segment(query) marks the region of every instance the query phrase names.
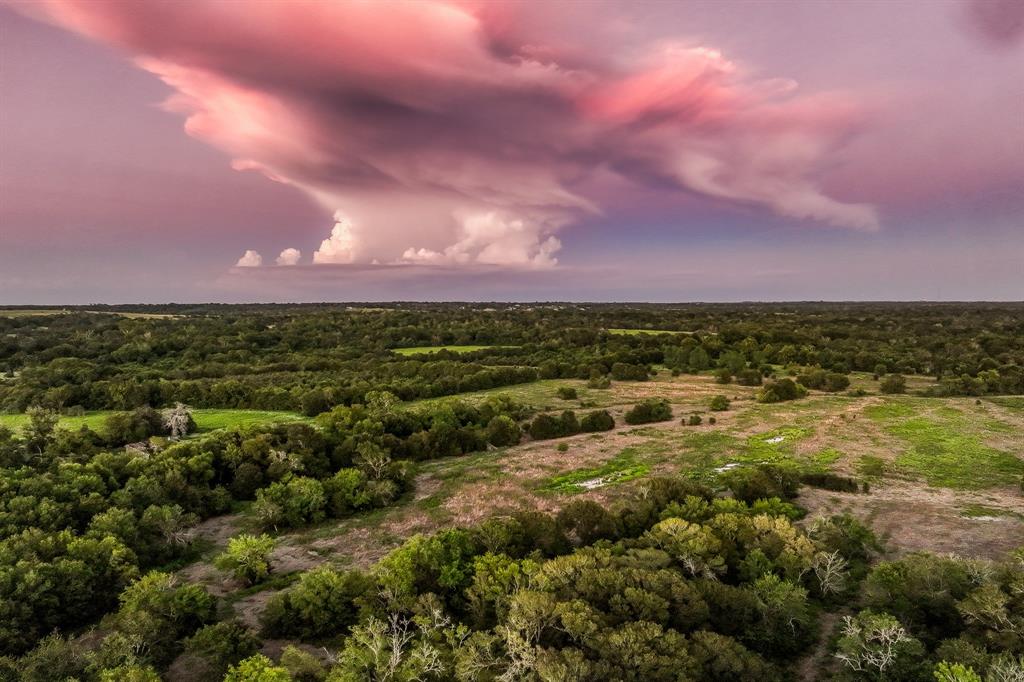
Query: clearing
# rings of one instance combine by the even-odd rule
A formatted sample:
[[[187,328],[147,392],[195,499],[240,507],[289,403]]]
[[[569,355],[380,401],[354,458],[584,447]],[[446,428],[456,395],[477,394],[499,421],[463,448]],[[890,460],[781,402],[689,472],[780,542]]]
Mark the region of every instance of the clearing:
[[[682,474],[709,481],[725,470],[770,461],[810,471],[833,471],[871,483],[869,493],[841,493],[804,487],[796,502],[808,509],[807,523],[820,515],[848,512],[869,523],[886,542],[890,556],[923,549],[994,558],[1020,544],[1024,534],[1024,500],[1019,486],[1024,467],[1024,404],[1018,400],[829,394],[813,391],[805,400],[763,405],[753,401],[755,388],[716,384],[710,376],[671,376],[664,371],[650,382],[613,382],[611,389],[588,389],[581,380],[551,380],[456,396],[477,401],[499,392],[550,410],[604,408],[617,417],[617,427],[612,431],[523,444],[420,464],[414,493],[390,508],[281,534],[271,561],[278,580],[242,593],[209,562],[233,532],[253,531],[257,524],[246,511],[204,523],[211,548],[202,560],[184,569],[189,579],[199,580],[219,594],[233,594],[235,613],[254,626],[269,596],[289,581],[284,576],[322,564],[366,568],[414,533],[428,533],[447,526],[473,523],[489,515],[525,508],[556,511],[571,500],[584,498],[606,503],[640,487],[651,475]],[[671,403],[675,416],[671,421],[635,426],[623,426],[621,415],[639,399],[662,396]],[[719,393],[733,400],[728,412],[708,412],[708,400]],[[693,412],[703,413],[704,424],[683,427],[678,419]],[[559,386],[577,387],[579,398],[565,401],[556,396]]]
[[[293,421],[308,421],[305,416],[292,412],[237,409],[200,408],[191,410],[197,426],[197,433],[203,433],[230,427]],[[87,412],[79,416],[61,416],[58,424],[59,428],[75,429],[86,426],[99,433],[103,432],[105,419],[117,411],[105,410]],[[0,425],[13,429],[19,429],[29,422],[28,414],[0,414]]]

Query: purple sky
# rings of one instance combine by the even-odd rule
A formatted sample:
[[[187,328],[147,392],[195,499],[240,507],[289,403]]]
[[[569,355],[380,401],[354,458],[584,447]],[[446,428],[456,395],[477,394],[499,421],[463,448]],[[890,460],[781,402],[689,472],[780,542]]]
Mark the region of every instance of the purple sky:
[[[305,2],[0,0],[0,304],[119,302],[302,300],[561,300],[1024,299],[1024,4],[1017,0],[845,2],[486,2],[442,0],[411,2]]]

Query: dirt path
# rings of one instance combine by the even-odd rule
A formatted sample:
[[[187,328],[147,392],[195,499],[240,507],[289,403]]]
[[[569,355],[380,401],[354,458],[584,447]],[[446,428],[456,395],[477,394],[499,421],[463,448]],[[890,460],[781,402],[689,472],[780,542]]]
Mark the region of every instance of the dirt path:
[[[824,612],[819,621],[819,632],[817,640],[811,651],[801,659],[796,668],[796,677],[803,682],[817,682],[828,679],[830,665],[829,646],[832,635],[845,612]]]

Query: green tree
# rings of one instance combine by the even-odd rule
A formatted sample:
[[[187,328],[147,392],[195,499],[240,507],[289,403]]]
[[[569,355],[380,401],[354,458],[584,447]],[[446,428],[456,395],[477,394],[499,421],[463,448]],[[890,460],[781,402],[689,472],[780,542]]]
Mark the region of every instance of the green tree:
[[[520,440],[522,436],[521,430],[518,424],[510,417],[506,415],[497,415],[490,420],[487,425],[487,439],[490,444],[498,447],[502,447],[517,444]]]
[[[881,381],[879,389],[883,394],[901,394],[905,392],[906,388],[906,379],[900,374],[887,374]]]
[[[256,654],[239,662],[237,665],[231,666],[224,678],[224,682],[292,682],[292,677],[284,667],[274,665],[272,660],[261,654]]]
[[[215,558],[214,563],[217,568],[232,572],[235,578],[248,585],[252,585],[267,579],[271,570],[269,558],[275,544],[274,539],[264,533],[258,536],[248,534],[243,534],[229,540],[226,551]]]

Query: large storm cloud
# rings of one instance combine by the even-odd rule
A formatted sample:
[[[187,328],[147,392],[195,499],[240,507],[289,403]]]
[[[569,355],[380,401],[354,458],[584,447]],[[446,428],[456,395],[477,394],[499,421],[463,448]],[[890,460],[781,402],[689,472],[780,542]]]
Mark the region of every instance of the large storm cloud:
[[[585,215],[599,212],[637,186],[651,186],[764,208],[782,216],[869,231],[879,226],[874,207],[828,197],[816,180],[822,166],[860,128],[862,108],[840,93],[801,94],[795,81],[757,76],[711,46],[681,39],[628,49],[597,41],[552,44],[540,13],[547,11],[543,3],[483,4],[437,0],[410,2],[139,2],[47,0],[28,10],[50,21],[123,50],[175,90],[164,106],[186,116],[185,131],[229,154],[236,169],[257,171],[307,192],[336,217],[312,263],[397,263],[547,267],[557,263],[558,231]],[[604,14],[580,12],[581,32],[599,35]]]

